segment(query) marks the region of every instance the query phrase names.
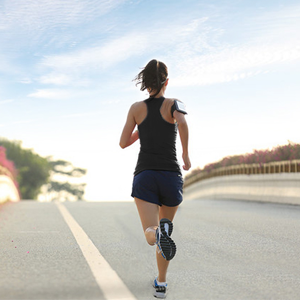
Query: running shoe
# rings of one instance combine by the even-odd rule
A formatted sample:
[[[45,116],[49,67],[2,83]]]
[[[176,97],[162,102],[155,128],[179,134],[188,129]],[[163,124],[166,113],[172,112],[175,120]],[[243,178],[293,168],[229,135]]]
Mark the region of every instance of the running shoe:
[[[171,238],[170,236],[172,232],[173,228],[173,225],[171,221],[165,218],[160,220],[160,226],[157,228],[156,233],[156,243],[158,247],[160,252],[165,259],[169,261],[170,260],[175,256],[176,252],[176,246],[174,242]]]
[[[171,235],[173,231],[173,223],[169,220],[165,218],[166,219],[162,219],[160,222],[161,225],[163,222],[163,225],[167,234],[169,235],[167,236],[171,236]]]
[[[155,290],[153,295],[155,296],[153,297],[160,298],[166,298],[167,290],[167,284],[165,285],[158,285],[157,280],[157,278],[155,278],[153,285],[153,286]]]

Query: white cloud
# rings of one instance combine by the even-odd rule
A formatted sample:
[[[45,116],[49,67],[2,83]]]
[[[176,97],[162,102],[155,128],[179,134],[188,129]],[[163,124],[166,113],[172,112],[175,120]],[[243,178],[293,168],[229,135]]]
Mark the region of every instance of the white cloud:
[[[183,60],[176,65],[180,73],[172,80],[172,84],[179,86],[201,85],[205,85],[232,81],[257,75],[263,72],[267,72],[269,67],[275,64],[286,62],[290,62],[300,59],[300,49],[294,48],[293,45],[268,45],[246,46],[247,45],[234,48],[220,49],[217,53],[191,57]]]
[[[32,82],[32,80],[30,78],[26,77],[22,79],[18,82],[25,84],[31,84]]]
[[[148,44],[147,40],[143,35],[135,34],[129,34],[107,42],[104,45],[87,48],[59,55],[47,56],[40,62],[40,68],[46,71],[50,69],[51,71],[40,77],[39,81],[44,84],[65,85],[76,85],[85,86],[89,84],[89,78],[94,75],[101,73],[108,68],[133,56],[139,55],[145,51]]]
[[[50,0],[30,0],[26,1],[12,0],[2,0],[0,6],[0,38],[1,50],[12,53],[22,53],[22,56],[32,54],[38,56],[45,51],[50,54],[51,49],[62,49],[66,48],[71,49],[79,43],[84,43],[87,36],[97,35],[110,29],[110,22],[107,21],[109,13],[128,0]]]
[[[14,75],[18,72],[16,67],[11,63],[11,58],[9,56],[2,53],[0,53],[0,76],[1,74],[1,73],[7,75]],[[1,40],[0,38],[0,42],[1,44]],[[0,51],[2,50],[1,48]],[[1,46],[2,48],[2,45]]]
[[[42,62],[42,66],[48,67],[56,71],[63,71],[68,72],[94,70],[99,68],[104,69],[137,54],[146,49],[147,41],[142,35],[136,34],[130,34],[108,42],[101,46],[88,48],[65,54],[45,57]]]
[[[87,85],[90,77],[96,74],[98,75],[109,68],[132,57],[141,57],[149,52],[149,48],[152,52],[158,51],[165,53],[181,40],[185,40],[189,38],[200,28],[204,30],[207,18],[193,20],[184,26],[178,25],[167,25],[163,28],[159,28],[153,27],[146,35],[144,31],[135,30],[122,36],[105,42],[101,45],[73,51],[58,55],[49,55],[44,57],[40,63],[39,68],[45,71],[50,70],[50,72],[43,75],[39,78],[40,82],[45,84],[66,85],[73,84],[78,85]],[[193,51],[209,47],[205,38],[205,34],[198,34],[196,41],[193,45]],[[180,49],[187,54],[191,53],[187,50],[191,48],[184,45],[184,49]]]
[[[0,100],[0,105],[3,104],[5,104],[13,102],[15,100],[9,99],[5,100]]]
[[[252,21],[255,25],[252,33],[252,37],[248,42],[232,45],[228,44],[216,43],[210,39],[210,35],[213,28],[204,31],[200,37],[194,31],[191,37],[195,41],[186,40],[180,45],[175,47],[172,52],[172,64],[177,71],[171,83],[178,86],[198,86],[232,81],[242,79],[262,73],[268,72],[269,68],[275,65],[294,62],[300,60],[300,41],[297,34],[292,34],[300,31],[300,6],[297,9],[287,8],[284,13],[280,11],[269,13],[265,16],[259,16],[259,22]],[[289,15],[294,22],[287,22]],[[192,46],[198,43],[199,48]],[[257,27],[261,26],[261,31]]]
[[[4,3],[0,12],[1,19],[0,20],[0,28],[19,28],[19,30],[42,31],[61,26],[65,27],[70,25],[87,22],[92,20],[107,13],[119,5],[125,2],[125,0],[97,0],[99,1],[91,0],[50,0],[52,1],[44,0],[32,0],[28,1],[8,0],[3,2]],[[20,20],[22,23],[22,27],[20,27]]]
[[[71,83],[72,81],[72,80],[68,75],[64,74],[61,74],[51,73],[40,77],[39,81],[44,84],[64,85],[67,85]]]
[[[37,121],[33,119],[29,120],[20,120],[12,122],[11,122],[4,124],[0,124],[0,127],[8,127],[8,128],[12,126],[12,125],[27,124]]]
[[[283,11],[277,11],[265,13],[247,21],[254,25],[250,27],[248,34],[249,38],[245,43],[237,40],[235,44],[231,44],[222,42],[224,29],[216,27],[208,17],[204,17],[176,24],[167,24],[163,27],[159,26],[151,28],[147,33],[139,29],[112,40],[107,41],[101,45],[82,49],[58,55],[49,55],[44,57],[40,63],[41,70],[45,73],[38,80],[44,84],[85,86],[90,84],[90,79],[95,75],[99,76],[106,69],[135,56],[140,57],[154,53],[161,53],[162,58],[166,58],[169,66],[174,72],[171,83],[178,86],[205,85],[244,79],[248,77],[267,72],[269,68],[276,64],[291,62],[300,59],[300,43],[295,33],[300,31],[300,8],[288,8]],[[286,22],[290,16],[294,22]]]
[[[38,98],[53,99],[59,99],[57,100],[65,99],[69,98],[71,96],[71,92],[67,90],[55,89],[38,89],[37,91],[28,95],[28,97]]]
[[[101,111],[87,112],[74,114],[70,114],[62,116],[64,118],[73,118],[84,117],[97,115],[104,114],[103,108]]]
[[[25,124],[34,122],[36,120],[31,119],[33,120],[21,120],[9,123],[9,125],[12,125]]]

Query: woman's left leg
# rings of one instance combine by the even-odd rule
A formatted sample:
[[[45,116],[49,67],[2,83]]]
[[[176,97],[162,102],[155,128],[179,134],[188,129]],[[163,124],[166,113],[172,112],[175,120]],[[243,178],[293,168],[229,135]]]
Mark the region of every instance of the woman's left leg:
[[[158,270],[158,278],[157,278],[159,282],[166,282],[166,280],[167,270],[170,262],[163,258],[163,256],[157,251],[156,251],[156,255]],[[173,207],[172,207],[164,206],[164,205],[159,208],[159,220],[166,218],[172,221],[173,221],[174,218],[176,213],[179,206]]]

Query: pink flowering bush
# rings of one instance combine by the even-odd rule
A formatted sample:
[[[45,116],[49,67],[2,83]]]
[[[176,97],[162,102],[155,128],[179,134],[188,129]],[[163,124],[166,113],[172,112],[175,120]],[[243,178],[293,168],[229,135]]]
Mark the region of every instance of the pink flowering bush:
[[[17,176],[17,171],[13,162],[8,160],[7,161],[6,154],[6,149],[4,147],[0,146],[0,166],[1,166],[7,170],[9,171],[9,173],[13,176],[12,180],[13,179],[16,186],[18,187],[17,180],[16,182]]]
[[[249,153],[242,155],[228,156],[217,162],[208,164],[202,169],[198,168],[193,170],[185,177],[185,179],[189,178],[196,174],[203,172],[207,172],[208,173],[215,169],[222,167],[226,167],[235,165],[248,164],[258,164],[261,166],[265,163],[283,161],[289,161],[297,159],[300,159],[300,144],[296,144],[289,141],[288,145],[274,147],[272,150],[254,150],[253,153]]]

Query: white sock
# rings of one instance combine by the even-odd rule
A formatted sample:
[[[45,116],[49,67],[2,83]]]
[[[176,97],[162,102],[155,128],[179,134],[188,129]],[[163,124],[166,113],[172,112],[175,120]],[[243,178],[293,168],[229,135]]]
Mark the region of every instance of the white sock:
[[[159,282],[157,278],[156,280],[158,285],[161,286],[167,286],[167,282]]]

